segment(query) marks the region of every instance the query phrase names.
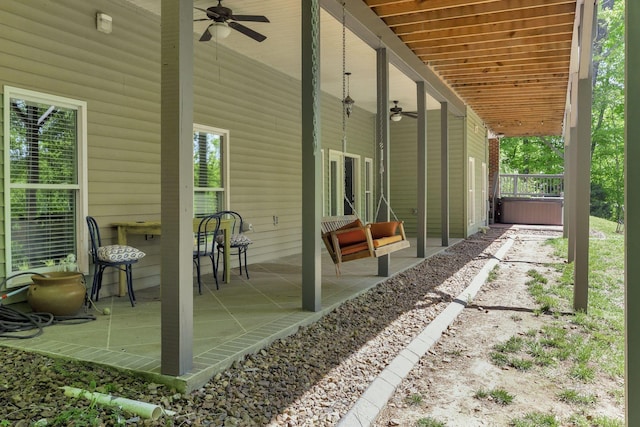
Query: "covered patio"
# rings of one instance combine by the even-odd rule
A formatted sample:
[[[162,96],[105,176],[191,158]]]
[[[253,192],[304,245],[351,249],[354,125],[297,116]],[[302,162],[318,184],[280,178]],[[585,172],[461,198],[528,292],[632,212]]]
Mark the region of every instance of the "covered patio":
[[[351,42],[350,61],[369,65],[368,73],[353,68],[352,94],[369,118],[359,123],[367,149],[358,147],[364,157],[376,157],[371,147],[393,141],[388,117],[392,99],[399,99],[405,111],[418,111],[417,142],[409,155],[417,164],[410,177],[417,188],[406,203],[408,218],[416,214],[414,247],[385,260],[390,276],[450,244],[449,228],[452,213],[467,232],[466,201],[451,209],[448,203],[465,192],[450,194],[447,182],[469,178],[463,166],[448,171],[451,122],[478,117],[477,137],[563,134],[566,140],[568,185],[566,233],[570,240],[569,261],[575,261],[576,309],[587,307],[590,104],[590,44],[594,29],[594,1],[559,0],[534,2],[373,0],[278,2],[247,0],[237,13],[263,14],[273,20],[270,28],[259,27],[269,39],[290,41],[259,50],[253,40],[237,38],[192,50],[206,23],[192,24],[203,15],[192,7],[207,8],[216,2],[201,0],[182,2],[147,0],[83,2],[64,0],[38,5],[11,0],[1,16],[7,29],[3,53],[8,59],[1,73],[2,84],[79,99],[89,104],[90,198],[84,199],[85,208],[105,223],[159,216],[172,230],[163,251],[156,244],[148,255],[149,264],[138,273],[140,304],[132,310],[125,298],[107,297],[99,305],[113,304],[112,315],[74,328],[85,333],[72,337],[65,325],[48,328],[40,338],[6,344],[158,374],[162,367],[189,389],[242,355],[321,316],[341,302],[384,279],[374,275],[380,264],[371,259],[343,266],[343,278],[335,279],[332,263],[322,254],[318,229],[323,210],[324,158],[340,149],[336,110],[326,106],[328,137],[320,144],[320,78],[319,7],[338,20],[343,14],[350,35],[359,37],[376,61],[363,61]],[[193,155],[179,144],[192,138],[195,121],[232,130],[237,144],[232,149],[243,162],[234,164],[232,206],[249,214],[264,232],[256,238],[251,282],[236,278],[221,290],[197,297],[192,287],[190,220],[193,212],[179,209],[193,203],[193,189],[187,178],[193,170]],[[340,97],[340,24],[322,34],[323,46],[333,46],[333,61],[322,58],[323,69],[333,68],[333,76],[322,76],[322,95],[334,101]],[[427,158],[427,112],[430,108],[443,117],[436,136],[428,138],[443,154]],[[404,190],[402,182],[387,175],[393,166],[386,151],[385,174],[374,191]],[[96,11],[114,13],[114,32],[109,36],[96,32]],[[627,204],[626,233],[633,235],[633,212],[638,203],[631,192]],[[225,326],[209,342],[201,315]],[[256,297],[257,304],[238,308],[236,288]],[[629,370],[629,401],[636,402],[638,380]],[[426,237],[429,224],[440,234],[434,247]],[[637,353],[637,338],[629,331],[629,356]],[[427,193],[427,161],[432,171],[440,167]],[[269,260],[274,244],[287,257]],[[153,335],[153,342],[136,346],[130,341]],[[635,114],[637,97],[629,96],[629,111]],[[635,254],[638,239],[630,239],[629,253]],[[247,90],[247,81],[257,81],[257,89]],[[638,121],[628,120],[631,136]],[[259,70],[255,75],[242,74],[248,68]],[[87,238],[81,231],[77,239],[86,245]],[[161,317],[170,327],[160,332]],[[149,322],[147,331],[132,326]],[[185,90],[195,82],[201,91]],[[255,62],[240,62],[235,53]],[[627,277],[637,276],[632,264]],[[629,300],[638,299],[630,286]],[[305,171],[291,179],[290,171]],[[163,285],[162,302],[156,284]],[[160,14],[161,5],[173,13]]]
[[[246,355],[260,350],[276,339],[292,334],[301,326],[311,324],[341,304],[370,289],[385,279],[375,275],[377,264],[375,259],[364,259],[343,264],[341,277],[337,277],[329,256],[323,254],[322,284],[323,288],[322,310],[317,312],[303,311],[299,304],[301,265],[301,256],[293,255],[251,265],[250,279],[239,275],[237,268],[232,271],[231,283],[222,283],[217,291],[211,271],[204,275],[203,294],[198,296],[197,283],[193,285],[194,315],[193,369],[186,374],[175,377],[161,375],[160,345],[161,341],[161,302],[159,285],[136,292],[137,306],[132,308],[127,297],[109,296],[100,299],[87,313],[95,315],[95,321],[62,322],[44,328],[41,335],[28,339],[2,340],[2,345],[124,369],[143,375],[156,382],[170,384],[181,390],[190,391],[203,385],[212,377]],[[411,253],[411,248],[396,253],[391,264],[392,274],[399,273],[422,262]],[[429,241],[428,257],[447,249],[439,245],[438,238]],[[18,310],[31,311],[25,303],[14,305]],[[110,309],[109,316],[96,310]],[[16,335],[28,335],[38,331],[32,330]]]

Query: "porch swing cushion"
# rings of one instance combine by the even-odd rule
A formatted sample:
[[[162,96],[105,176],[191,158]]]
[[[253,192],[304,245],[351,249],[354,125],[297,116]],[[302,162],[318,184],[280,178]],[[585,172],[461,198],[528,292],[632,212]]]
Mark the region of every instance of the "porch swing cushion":
[[[398,226],[400,225],[400,221],[391,221],[387,222],[378,222],[370,224],[372,237],[374,239],[386,238],[391,236],[395,236],[397,231]]]
[[[344,232],[336,233],[340,247],[344,247],[365,242],[366,242],[367,237],[365,233],[363,223],[358,219],[351,223],[339,228],[335,231],[339,231],[350,230]]]

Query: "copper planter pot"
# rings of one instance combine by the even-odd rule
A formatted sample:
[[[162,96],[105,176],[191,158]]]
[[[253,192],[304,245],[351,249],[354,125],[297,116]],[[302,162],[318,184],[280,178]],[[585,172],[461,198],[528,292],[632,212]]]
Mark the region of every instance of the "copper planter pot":
[[[83,274],[76,272],[51,272],[40,275],[32,275],[31,278],[33,282],[29,287],[26,299],[34,312],[41,312],[50,313],[56,316],[71,316],[76,314],[80,309],[84,303],[86,292],[86,288]]]

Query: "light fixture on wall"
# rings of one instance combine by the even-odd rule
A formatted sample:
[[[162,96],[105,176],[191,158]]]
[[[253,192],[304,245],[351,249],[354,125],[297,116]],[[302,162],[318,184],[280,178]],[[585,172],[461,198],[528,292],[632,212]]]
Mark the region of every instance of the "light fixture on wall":
[[[218,40],[223,39],[229,36],[231,32],[231,28],[229,26],[226,22],[215,22],[208,28],[214,40]]]
[[[96,29],[100,32],[102,32],[109,35],[112,31],[112,17],[104,13],[98,12],[96,15]]]

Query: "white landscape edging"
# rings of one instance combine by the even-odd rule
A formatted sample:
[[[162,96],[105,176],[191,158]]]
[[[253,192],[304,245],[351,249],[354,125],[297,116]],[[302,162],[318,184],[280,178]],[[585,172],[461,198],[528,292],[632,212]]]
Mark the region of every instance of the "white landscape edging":
[[[487,279],[491,270],[499,263],[513,244],[513,239],[509,238],[501,248],[496,252],[495,256],[486,263],[467,288],[463,291],[404,349],[400,352],[369,386],[348,412],[338,423],[337,427],[356,427],[371,426],[394,393],[396,389],[420,359],[437,341],[467,305],[466,301],[473,299]]]

